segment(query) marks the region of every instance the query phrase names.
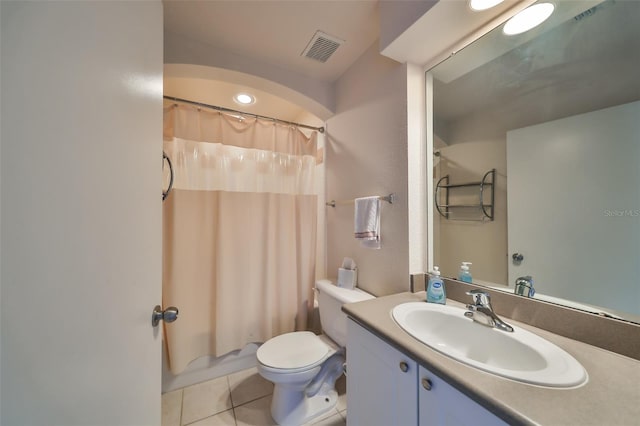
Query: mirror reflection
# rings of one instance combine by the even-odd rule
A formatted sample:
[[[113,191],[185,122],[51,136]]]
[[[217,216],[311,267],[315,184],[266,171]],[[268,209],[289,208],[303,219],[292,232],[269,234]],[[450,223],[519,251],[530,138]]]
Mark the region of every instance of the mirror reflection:
[[[640,1],[555,1],[555,9],[548,21],[529,31],[508,37],[500,26],[427,73],[427,85],[433,97],[433,124],[434,233],[430,238],[435,263],[446,277],[462,278],[522,295],[630,320],[640,323],[640,77]],[[470,262],[467,269],[461,267],[462,262]]]

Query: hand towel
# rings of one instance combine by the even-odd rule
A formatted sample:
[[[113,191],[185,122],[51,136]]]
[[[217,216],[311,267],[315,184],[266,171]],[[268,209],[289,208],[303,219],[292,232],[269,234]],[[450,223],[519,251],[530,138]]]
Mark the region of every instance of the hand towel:
[[[364,248],[381,249],[380,240],[380,217],[381,203],[379,197],[373,196],[371,197],[355,198],[354,226],[355,230],[355,238],[359,240]]]

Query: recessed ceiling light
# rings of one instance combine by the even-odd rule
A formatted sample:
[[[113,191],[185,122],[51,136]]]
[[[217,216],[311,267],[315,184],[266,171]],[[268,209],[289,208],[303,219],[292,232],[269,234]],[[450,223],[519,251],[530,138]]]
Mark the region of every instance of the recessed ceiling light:
[[[239,93],[234,96],[234,100],[238,103],[243,105],[247,105],[255,103],[255,99],[256,98],[251,95],[244,93]]]
[[[481,11],[489,9],[496,6],[504,1],[505,0],[470,0],[469,2],[469,6],[472,10],[477,11]]]
[[[529,7],[526,9],[520,12],[507,21],[503,29],[504,34],[509,35],[516,35],[530,30],[543,22],[550,17],[554,10],[554,5],[550,3],[540,3]]]

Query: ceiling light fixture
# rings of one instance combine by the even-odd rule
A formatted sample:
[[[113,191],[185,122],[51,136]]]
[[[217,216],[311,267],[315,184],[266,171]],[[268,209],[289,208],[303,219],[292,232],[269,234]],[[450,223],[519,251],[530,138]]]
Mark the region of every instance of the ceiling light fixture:
[[[507,21],[503,29],[504,34],[509,35],[514,35],[526,32],[539,25],[551,16],[555,8],[553,4],[549,3],[540,3],[529,7],[526,9],[520,12]]]
[[[469,6],[472,10],[477,11],[481,11],[489,9],[496,6],[504,1],[505,0],[469,0]]]
[[[238,103],[244,105],[249,105],[254,103],[255,101],[255,97],[246,93],[239,93],[234,96],[234,100]]]

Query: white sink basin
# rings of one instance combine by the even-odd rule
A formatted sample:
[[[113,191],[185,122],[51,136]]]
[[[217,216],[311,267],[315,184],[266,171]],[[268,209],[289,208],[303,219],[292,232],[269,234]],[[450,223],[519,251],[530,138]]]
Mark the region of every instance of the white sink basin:
[[[507,332],[479,324],[463,315],[465,310],[457,307],[419,302],[411,302],[396,306],[392,311],[392,316],[402,329],[421,342],[438,351],[459,361],[487,372],[518,381],[530,384],[553,387],[574,387],[586,383],[587,373],[579,362],[565,351],[546,340],[528,331],[512,325],[515,331]]]

